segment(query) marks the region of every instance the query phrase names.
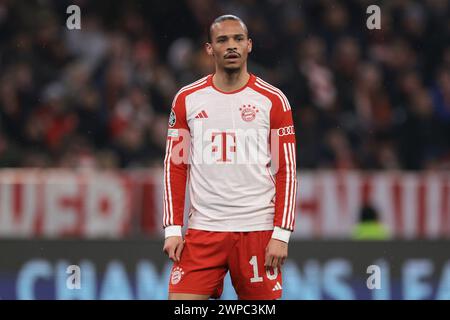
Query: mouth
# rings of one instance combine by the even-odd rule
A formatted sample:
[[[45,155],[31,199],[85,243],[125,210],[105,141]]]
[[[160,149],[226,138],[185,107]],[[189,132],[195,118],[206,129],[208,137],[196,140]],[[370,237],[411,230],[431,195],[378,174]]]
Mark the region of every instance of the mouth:
[[[239,58],[241,56],[237,53],[230,53],[226,55],[225,56],[224,58],[228,60],[235,59]]]

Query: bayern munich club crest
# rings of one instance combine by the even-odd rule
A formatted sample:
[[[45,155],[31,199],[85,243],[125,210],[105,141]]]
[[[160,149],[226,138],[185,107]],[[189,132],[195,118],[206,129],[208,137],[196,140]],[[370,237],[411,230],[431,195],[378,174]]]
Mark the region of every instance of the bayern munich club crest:
[[[253,121],[255,119],[256,115],[259,111],[256,107],[257,106],[251,106],[250,104],[248,105],[244,105],[238,109],[241,111],[241,119],[247,122]]]
[[[172,285],[174,285],[178,284],[181,280],[181,279],[184,274],[184,272],[181,267],[175,267],[172,271],[171,277],[171,281]]]

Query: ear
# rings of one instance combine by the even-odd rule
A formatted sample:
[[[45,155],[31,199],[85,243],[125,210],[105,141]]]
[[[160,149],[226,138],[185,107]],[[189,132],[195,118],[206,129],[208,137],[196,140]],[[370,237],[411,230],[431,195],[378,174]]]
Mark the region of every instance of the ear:
[[[248,52],[249,54],[252,50],[252,39],[250,38],[249,37],[247,46]]]
[[[205,47],[206,51],[209,56],[213,56],[214,55],[212,46],[211,44],[207,42],[206,44],[205,42]]]

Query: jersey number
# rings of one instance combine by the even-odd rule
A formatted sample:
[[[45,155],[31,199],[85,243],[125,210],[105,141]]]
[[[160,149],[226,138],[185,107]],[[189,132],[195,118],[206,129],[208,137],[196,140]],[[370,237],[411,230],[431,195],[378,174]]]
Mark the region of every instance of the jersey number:
[[[260,282],[264,281],[263,280],[263,277],[260,277],[258,271],[258,267],[257,256],[252,256],[252,257],[249,262],[250,266],[251,264],[253,268],[253,277],[249,279],[251,283]],[[273,274],[270,273],[270,269],[267,269],[266,271],[266,275],[269,280],[274,280],[277,278],[278,274],[278,268],[276,267],[274,268],[273,269]]]

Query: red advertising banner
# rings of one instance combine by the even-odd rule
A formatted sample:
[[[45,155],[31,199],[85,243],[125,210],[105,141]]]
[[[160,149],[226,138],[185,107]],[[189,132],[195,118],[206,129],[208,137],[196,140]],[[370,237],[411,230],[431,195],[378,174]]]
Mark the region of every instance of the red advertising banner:
[[[371,174],[352,172],[322,172],[320,173],[306,173],[299,176],[299,191],[297,195],[297,221],[295,234],[299,237],[349,237],[359,218],[359,210],[363,204],[369,203],[378,211],[381,220],[394,238],[436,238],[441,237],[448,238],[450,234],[450,173],[438,172],[420,174],[406,173],[375,173]]]
[[[131,180],[123,175],[105,173],[60,171],[56,170],[47,171],[33,170],[7,170],[0,173],[0,236],[5,237],[29,237],[34,236],[57,237],[116,237],[128,234],[131,226]]]
[[[29,237],[46,237],[119,238],[143,235],[162,236],[162,169],[151,170],[110,172],[47,170],[0,170],[0,237],[6,238]],[[358,220],[361,206],[368,202],[374,207],[393,238],[450,238],[450,172],[434,172],[418,174],[401,172],[373,173],[322,171],[300,173],[297,197],[296,226],[293,238],[349,238]],[[186,207],[190,204],[187,198]]]

